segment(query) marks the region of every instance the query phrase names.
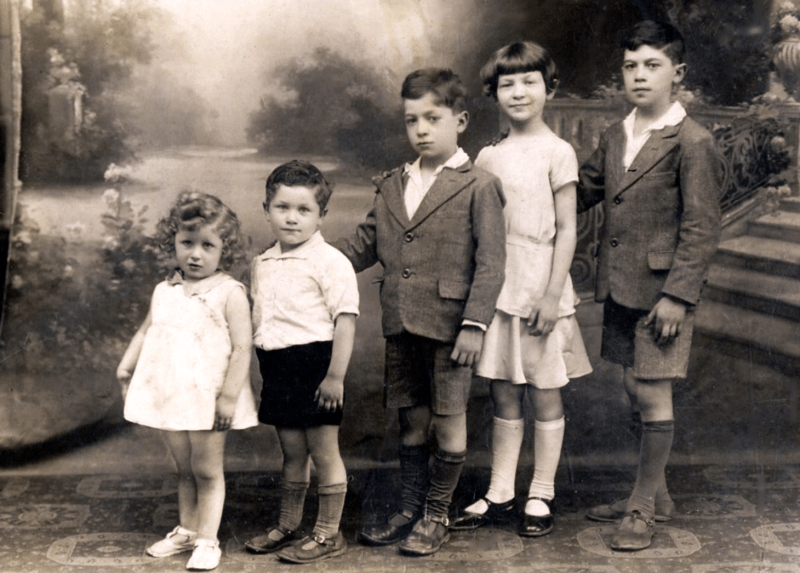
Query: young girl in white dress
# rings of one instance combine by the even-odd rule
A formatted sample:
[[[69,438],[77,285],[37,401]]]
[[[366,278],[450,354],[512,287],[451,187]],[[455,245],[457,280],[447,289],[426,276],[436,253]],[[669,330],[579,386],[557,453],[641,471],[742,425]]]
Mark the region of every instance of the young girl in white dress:
[[[216,197],[198,192],[182,192],[168,215],[158,223],[157,236],[164,251],[175,256],[178,268],[172,277],[156,286],[148,315],[131,342],[117,370],[125,398],[124,416],[127,420],[161,430],[177,467],[179,525],[162,540],[149,547],[146,552],[153,557],[163,557],[193,551],[186,569],[209,570],[218,566],[221,554],[217,537],[225,498],[223,458],[227,430],[251,427],[258,423],[253,392],[249,382],[252,335],[249,304],[244,286],[224,272],[244,256],[242,234],[237,216]]]
[[[518,534],[532,537],[544,535],[553,530],[554,480],[560,457],[565,426],[561,390],[570,379],[588,374],[591,368],[574,314],[577,301],[569,274],[576,245],[576,186],[579,165],[573,148],[549,129],[542,117],[546,101],[552,98],[558,81],[556,66],[546,50],[533,42],[516,42],[495,52],[480,72],[486,94],[495,98],[509,128],[507,137],[481,151],[475,164],[499,176],[507,201],[505,208],[507,241],[506,280],[498,300],[496,313],[485,338],[476,375],[490,379],[494,408],[491,481],[487,494],[465,509],[450,528],[466,530],[515,517],[514,507],[516,470],[524,432],[523,402],[527,391],[533,395],[535,466]]]

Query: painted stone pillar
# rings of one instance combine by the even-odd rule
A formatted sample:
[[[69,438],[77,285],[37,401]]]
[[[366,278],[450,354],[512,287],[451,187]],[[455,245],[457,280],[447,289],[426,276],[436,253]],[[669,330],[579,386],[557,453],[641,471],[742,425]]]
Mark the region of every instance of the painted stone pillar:
[[[20,53],[19,0],[0,0],[0,166],[2,170],[2,188],[0,188],[0,336],[2,332],[9,255],[10,235],[14,220],[17,194],[20,187],[18,172],[20,144],[21,92],[22,85]]]

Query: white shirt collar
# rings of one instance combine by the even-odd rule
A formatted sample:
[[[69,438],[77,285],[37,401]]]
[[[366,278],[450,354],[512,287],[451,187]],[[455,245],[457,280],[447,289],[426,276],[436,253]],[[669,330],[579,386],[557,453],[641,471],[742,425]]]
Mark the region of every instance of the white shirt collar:
[[[313,249],[318,245],[325,242],[321,232],[318,230],[304,243],[293,249],[284,253],[281,248],[280,242],[276,242],[271,248],[267,249],[261,257],[261,260],[287,258],[295,258],[306,259],[309,255],[309,251]]]
[[[469,156],[462,148],[458,147],[455,153],[444,163],[439,166],[434,172],[434,177],[438,175],[445,168],[456,169],[465,163],[470,160]],[[421,157],[419,157],[412,163],[406,163],[404,167],[404,173],[412,177],[417,177],[421,178],[421,173],[420,169]]]
[[[678,125],[687,115],[685,109],[680,102],[675,101],[665,113],[659,118],[646,127],[642,134],[662,129],[666,127]],[[634,108],[631,112],[625,119],[623,123],[628,134],[632,134],[635,120],[637,116],[638,108]]]

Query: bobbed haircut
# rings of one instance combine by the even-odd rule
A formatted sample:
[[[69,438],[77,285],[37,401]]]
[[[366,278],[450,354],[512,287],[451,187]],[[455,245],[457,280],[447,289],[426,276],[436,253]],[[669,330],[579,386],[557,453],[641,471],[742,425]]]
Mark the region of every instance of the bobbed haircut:
[[[305,186],[314,190],[315,199],[320,209],[320,214],[324,214],[333,191],[333,187],[326,179],[320,170],[310,162],[298,160],[292,160],[275,168],[268,177],[266,183],[266,198],[264,207],[267,211],[276,194],[279,186]]]
[[[500,75],[507,75],[539,71],[544,80],[547,93],[550,94],[556,90],[559,80],[557,67],[548,50],[540,45],[530,41],[518,41],[503,47],[494,52],[480,71],[484,94],[496,99],[499,79]]]
[[[440,105],[450,108],[455,114],[466,110],[467,93],[458,75],[446,68],[425,68],[414,71],[407,76],[402,84],[401,95],[402,99],[419,99],[430,93],[436,97]]]
[[[228,270],[245,258],[245,242],[238,216],[216,196],[196,191],[184,191],[179,194],[168,215],[159,221],[156,228],[156,239],[161,249],[168,255],[175,255],[175,237],[180,231],[193,232],[210,225],[219,236],[222,242],[222,252],[219,266],[224,270]]]
[[[636,24],[625,33],[621,39],[620,46],[622,50],[634,51],[643,46],[649,46],[663,51],[674,64],[685,64],[685,41],[680,32],[671,24],[664,21],[646,20]]]

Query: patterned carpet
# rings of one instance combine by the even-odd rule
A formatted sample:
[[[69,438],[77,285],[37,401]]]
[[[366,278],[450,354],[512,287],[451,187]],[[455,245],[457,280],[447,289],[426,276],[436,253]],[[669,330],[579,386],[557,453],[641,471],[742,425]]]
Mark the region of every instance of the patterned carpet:
[[[391,468],[352,471],[343,530],[351,546],[346,555],[308,566],[283,564],[272,556],[254,556],[245,552],[243,542],[273,522],[277,515],[277,473],[232,473],[227,476],[228,496],[220,534],[224,554],[218,572],[293,571],[391,572],[418,573],[433,571],[467,573],[499,572],[618,573],[634,572],[747,573],[800,572],[800,465],[775,468],[694,465],[672,468],[668,477],[678,514],[672,522],[658,525],[651,549],[633,553],[612,552],[607,545],[613,526],[594,523],[584,519],[586,506],[623,497],[632,487],[633,468],[605,468],[586,470],[559,469],[555,533],[540,539],[519,538],[511,527],[481,529],[474,533],[454,533],[441,552],[427,558],[409,558],[398,555],[396,547],[370,548],[353,540],[359,524],[388,516],[397,487],[397,472]],[[7,476],[0,478],[0,570],[6,573],[51,572],[154,572],[183,570],[189,554],[160,559],[147,557],[144,550],[177,523],[176,482],[172,475],[135,476],[106,474],[51,477]],[[473,467],[466,472],[456,493],[458,506],[470,502],[476,490],[485,488],[489,470]],[[317,504],[312,494],[306,506],[306,527],[312,526]]]

